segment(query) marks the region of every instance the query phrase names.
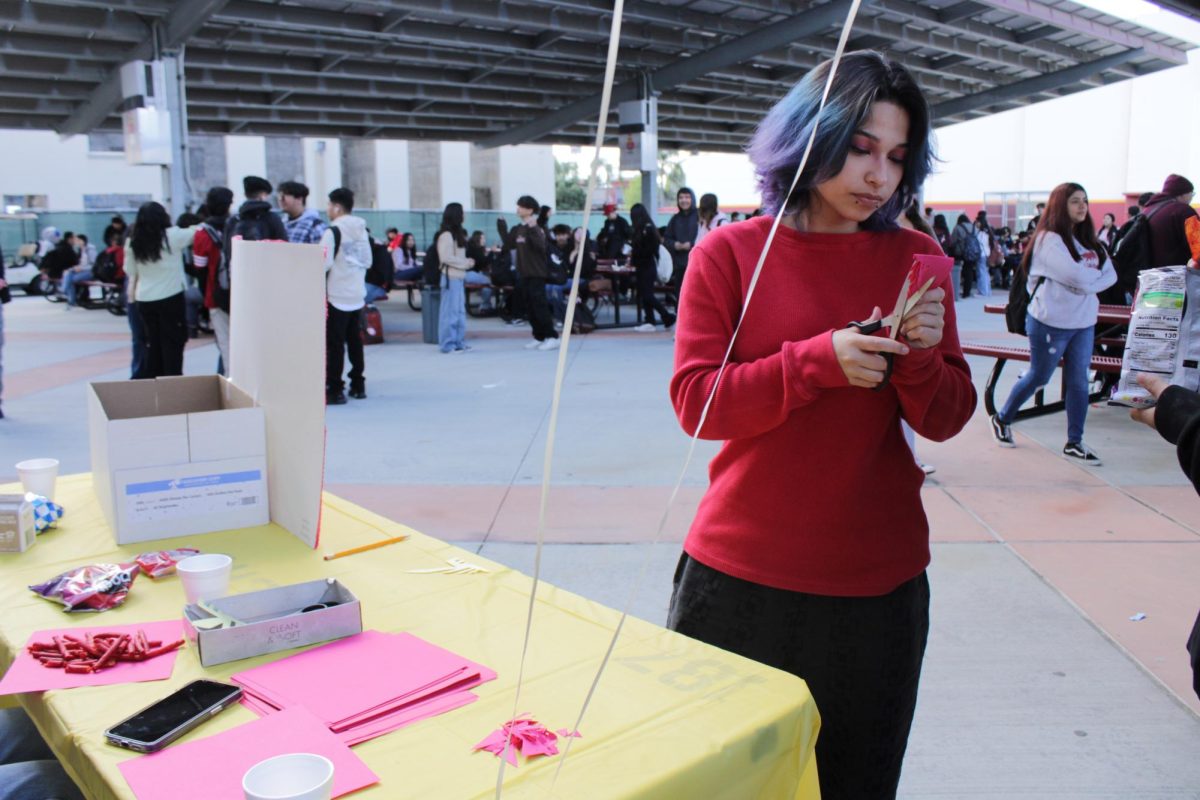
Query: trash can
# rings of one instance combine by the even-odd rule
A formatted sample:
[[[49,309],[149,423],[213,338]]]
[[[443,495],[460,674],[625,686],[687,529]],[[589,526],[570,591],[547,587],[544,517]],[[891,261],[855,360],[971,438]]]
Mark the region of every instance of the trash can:
[[[424,343],[438,345],[439,338],[438,331],[440,304],[440,287],[436,286],[424,285],[421,291],[421,307],[423,338]]]

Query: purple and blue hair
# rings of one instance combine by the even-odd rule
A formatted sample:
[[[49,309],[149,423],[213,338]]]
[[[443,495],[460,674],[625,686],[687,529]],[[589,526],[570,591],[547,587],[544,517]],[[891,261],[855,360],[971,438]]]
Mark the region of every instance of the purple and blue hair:
[[[764,117],[746,149],[755,169],[765,214],[793,213],[807,207],[812,187],[836,176],[844,166],[853,134],[867,121],[873,102],[890,101],[905,109],[909,118],[909,132],[903,177],[896,193],[861,226],[868,231],[896,228],[896,218],[918,193],[934,164],[928,103],[916,82],[904,67],[873,51],[846,52],[835,75],[808,161],[792,196],[786,196],[814,125],[831,62],[826,60],[806,74]]]

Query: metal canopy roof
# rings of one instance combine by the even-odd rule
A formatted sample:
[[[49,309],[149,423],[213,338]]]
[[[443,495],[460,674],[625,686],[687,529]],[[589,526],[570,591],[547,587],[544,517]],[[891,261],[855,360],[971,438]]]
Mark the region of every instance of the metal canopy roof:
[[[592,143],[611,15],[611,0],[303,0],[1,0],[0,5],[0,127],[52,129],[65,134],[120,129],[118,66],[183,46],[191,132],[475,141],[489,146],[519,142]],[[930,99],[939,125],[969,119],[1186,63],[1187,43],[1064,0],[864,0],[849,46],[883,50],[913,71]],[[615,100],[632,98],[644,74],[659,93],[659,143],[666,149],[739,150],[764,113],[805,71],[831,55],[850,0],[626,0]]]

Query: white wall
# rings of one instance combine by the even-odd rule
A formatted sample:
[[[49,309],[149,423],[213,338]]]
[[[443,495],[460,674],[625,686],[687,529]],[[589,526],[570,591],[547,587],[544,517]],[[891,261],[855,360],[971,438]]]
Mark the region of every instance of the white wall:
[[[1125,194],[1159,190],[1166,175],[1177,172],[1200,181],[1200,59],[1190,64],[937,130],[938,155],[942,160],[925,186],[925,199],[929,202],[978,204],[985,192],[1018,191],[1047,191],[1063,181],[1075,181],[1086,187],[1092,201],[1123,201]]]
[[[473,210],[473,194],[471,186],[470,163],[470,142],[440,142],[440,173],[441,195],[444,204],[452,202],[460,202],[466,210]]]
[[[257,136],[226,136],[225,141],[228,186],[234,189],[236,198],[240,198],[244,178],[251,175],[265,178],[267,172],[265,138]]]
[[[86,136],[74,136],[64,140],[51,131],[0,130],[0,194],[26,195],[31,194],[46,195],[50,210],[61,211],[83,210],[83,194],[149,194],[156,200],[162,201],[162,169],[157,166],[133,166],[126,163],[123,153],[88,154]]]
[[[320,209],[326,204],[328,193],[342,185],[340,140],[334,138],[304,138],[305,183],[311,192],[309,206]],[[323,143],[323,153],[319,143]]]
[[[409,199],[408,141],[396,140],[378,140],[376,146],[377,207],[381,209],[403,209],[408,207]]]
[[[555,159],[550,145],[518,145],[500,147],[499,152],[499,174],[500,196],[492,198],[498,209],[509,211],[515,208],[517,199],[523,195],[531,195],[541,203],[553,207],[555,203]]]

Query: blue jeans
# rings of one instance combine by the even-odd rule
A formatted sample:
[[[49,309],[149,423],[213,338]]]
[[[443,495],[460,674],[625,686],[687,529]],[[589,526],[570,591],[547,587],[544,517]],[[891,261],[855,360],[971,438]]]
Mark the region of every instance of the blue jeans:
[[[145,371],[147,359],[147,345],[144,327],[136,302],[128,302],[127,307],[127,315],[132,337],[131,379],[136,379],[147,376],[141,374]]]
[[[371,304],[379,300],[386,299],[388,295],[384,289],[378,286],[368,283],[364,284],[365,289],[364,300],[367,304]]]
[[[82,800],[83,796],[56,759],[25,712],[19,708],[0,709],[0,800],[44,800],[49,797],[64,800]]]
[[[443,273],[441,281],[441,294],[438,325],[438,339],[440,350],[444,353],[466,349],[465,338],[466,325],[465,280],[457,278],[450,278]]]
[[[1089,398],[1089,383],[1088,374],[1094,342],[1094,327],[1078,329],[1060,329],[1045,324],[1027,314],[1026,326],[1031,352],[1031,366],[1013,388],[998,416],[1003,423],[1011,423],[1020,407],[1033,396],[1037,389],[1046,385],[1052,376],[1061,358],[1064,362],[1065,401],[1068,425],[1068,443],[1082,443]]]
[[[93,279],[93,272],[90,270],[75,271],[74,269],[69,269],[64,272],[61,280],[60,289],[61,293],[66,297],[67,306],[76,306],[76,288],[73,283],[80,281],[87,281]]]
[[[464,279],[464,285],[467,286],[489,287],[481,289],[480,296],[480,307],[481,309],[490,307],[492,294],[490,277],[482,273],[472,271],[468,271]]]
[[[394,274],[393,279],[395,282],[406,281],[415,281],[420,280],[423,276],[423,268],[419,266],[403,269],[397,269]]]
[[[977,288],[982,297],[991,297],[991,282],[990,271],[987,265],[987,257],[985,253],[976,263],[977,276]]]

